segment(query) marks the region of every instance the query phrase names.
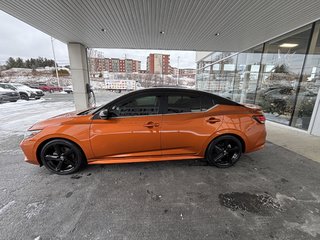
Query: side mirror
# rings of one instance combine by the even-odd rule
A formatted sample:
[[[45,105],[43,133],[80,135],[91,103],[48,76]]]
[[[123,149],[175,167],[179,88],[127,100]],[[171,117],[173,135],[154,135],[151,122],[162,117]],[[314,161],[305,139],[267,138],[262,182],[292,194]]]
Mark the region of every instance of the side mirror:
[[[110,117],[110,113],[109,113],[108,109],[106,109],[101,111],[100,110],[99,116],[100,118],[106,120]]]

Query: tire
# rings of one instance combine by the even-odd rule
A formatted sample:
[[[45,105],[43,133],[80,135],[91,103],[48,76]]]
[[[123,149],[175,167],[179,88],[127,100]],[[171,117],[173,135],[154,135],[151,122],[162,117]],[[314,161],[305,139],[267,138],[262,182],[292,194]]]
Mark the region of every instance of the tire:
[[[240,159],[242,151],[242,145],[239,139],[231,135],[224,135],[213,140],[209,145],[206,152],[206,158],[209,164],[215,166],[219,168],[227,168],[232,166]]]
[[[10,100],[10,102],[17,102],[17,100]]]
[[[20,96],[22,100],[24,100],[28,101],[29,100],[29,96],[25,93],[20,93]]]
[[[71,142],[67,140],[60,139],[56,139],[50,141],[43,146],[41,150],[40,156],[43,164],[48,170],[56,174],[61,175],[65,175],[74,173],[78,171],[85,165],[86,161],[85,157],[81,150],[78,146]]]

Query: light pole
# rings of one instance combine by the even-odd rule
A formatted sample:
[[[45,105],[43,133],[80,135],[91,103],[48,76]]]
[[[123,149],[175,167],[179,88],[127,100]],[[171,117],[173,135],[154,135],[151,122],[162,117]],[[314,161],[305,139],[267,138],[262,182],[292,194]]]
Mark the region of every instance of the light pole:
[[[180,56],[178,56],[178,65],[177,69],[178,67],[177,76],[177,81],[176,85],[179,86],[179,62]]]
[[[55,65],[55,69],[57,80],[58,87],[60,87],[59,75],[58,74],[57,63],[55,54],[53,41],[53,37],[51,37],[51,41],[53,54],[54,58]]]

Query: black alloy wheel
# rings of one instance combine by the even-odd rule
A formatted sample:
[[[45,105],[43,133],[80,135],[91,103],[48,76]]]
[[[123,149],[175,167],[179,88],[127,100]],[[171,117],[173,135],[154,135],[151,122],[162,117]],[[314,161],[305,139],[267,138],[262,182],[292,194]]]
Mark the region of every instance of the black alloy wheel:
[[[55,139],[57,140],[52,140],[45,144],[42,149],[40,154],[42,162],[47,169],[54,173],[61,175],[65,175],[77,172],[85,163],[85,158],[82,152],[77,145],[69,141],[61,139]]]
[[[236,163],[239,159],[241,155],[242,151],[242,145],[240,141],[236,137],[229,135],[225,135],[215,139],[210,143],[206,153],[206,158],[210,165],[213,165],[219,168],[226,168],[230,167]]]
[[[27,100],[28,102],[29,98],[28,95],[24,93],[20,93],[20,96],[22,100]]]

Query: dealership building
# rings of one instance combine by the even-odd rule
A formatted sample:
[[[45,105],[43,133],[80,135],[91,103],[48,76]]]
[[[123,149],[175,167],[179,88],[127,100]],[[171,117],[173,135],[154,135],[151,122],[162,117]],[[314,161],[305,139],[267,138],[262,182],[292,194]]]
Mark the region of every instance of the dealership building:
[[[0,9],[51,36],[67,44],[73,83],[76,110],[86,109],[89,105],[87,86],[90,83],[87,52],[87,48],[152,49],[189,50],[198,52],[197,88],[219,94],[239,102],[257,104],[262,106],[269,120],[307,131],[311,134],[320,136],[319,77],[319,53],[320,49],[319,38],[320,0],[294,0],[288,1],[266,0],[222,0],[165,0],[143,1],[139,0],[123,1],[110,0],[92,1],[29,0],[24,1],[0,0]],[[162,72],[167,71],[163,64],[163,57],[158,67]]]
[[[289,126],[305,130],[314,135],[320,135],[320,124],[319,120],[316,116],[319,112],[320,65],[320,20],[304,26],[252,47],[242,52],[213,52],[209,53],[197,52],[197,70],[196,81],[198,89],[214,93],[231,99],[237,102],[251,104],[256,104],[262,107],[266,115],[267,119]]]

